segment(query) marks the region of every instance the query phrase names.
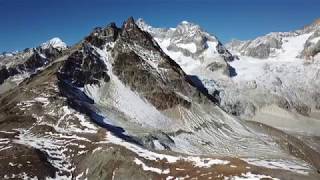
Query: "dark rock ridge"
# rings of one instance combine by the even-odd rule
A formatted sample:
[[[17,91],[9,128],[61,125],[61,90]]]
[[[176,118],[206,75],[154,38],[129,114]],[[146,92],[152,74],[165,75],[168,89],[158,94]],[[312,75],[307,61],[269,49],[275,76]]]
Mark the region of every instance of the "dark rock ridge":
[[[71,54],[65,62],[64,66],[60,69],[59,75],[62,79],[66,80],[78,87],[82,87],[86,84],[99,84],[99,80],[103,80],[106,82],[108,82],[110,78],[107,73],[108,70],[104,62],[102,61],[100,56],[95,51],[93,47],[89,44],[83,43],[81,48]]]
[[[235,58],[227,49],[219,40],[218,43],[216,47],[216,48],[218,52],[225,60],[229,62],[234,60]]]
[[[115,59],[115,63],[113,65],[113,70],[114,74],[118,76],[121,81],[125,84],[130,86],[133,91],[139,91],[144,94],[145,98],[158,109],[165,109],[174,107],[176,105],[180,104],[186,107],[190,107],[191,103],[180,96],[176,95],[173,89],[166,88],[164,82],[158,80],[158,78],[153,75],[148,69],[152,69],[152,67],[141,59],[138,55],[132,51],[128,53],[122,53],[118,55]],[[175,80],[179,83],[179,78]],[[150,84],[153,82],[153,85]]]

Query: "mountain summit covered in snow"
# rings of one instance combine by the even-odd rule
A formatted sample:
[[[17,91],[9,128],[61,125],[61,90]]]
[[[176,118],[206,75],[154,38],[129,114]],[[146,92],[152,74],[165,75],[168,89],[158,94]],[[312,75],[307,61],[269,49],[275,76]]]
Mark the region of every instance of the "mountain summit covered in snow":
[[[62,49],[66,49],[67,47],[66,43],[63,42],[60,38],[56,37],[54,38],[53,38],[44,43],[41,44],[41,48],[43,49],[47,49],[51,47],[53,48]]]
[[[98,27],[76,44],[69,47],[59,39],[55,38],[37,47],[0,58],[2,65],[0,72],[0,158],[0,177],[4,179],[16,178],[21,179],[193,179],[251,179],[318,179],[320,166],[319,136],[318,105],[319,100],[316,95],[319,84],[317,61],[309,61],[303,56],[282,60],[267,58],[249,57],[240,53],[233,54],[236,48],[226,48],[218,39],[195,24],[183,21],[174,28],[155,28],[140,19],[135,20],[131,16],[119,27],[114,22],[104,27]],[[298,35],[291,39],[283,40],[282,47],[288,47],[284,44],[301,41]],[[294,46],[302,51],[305,46]],[[303,77],[305,82],[297,84]]]

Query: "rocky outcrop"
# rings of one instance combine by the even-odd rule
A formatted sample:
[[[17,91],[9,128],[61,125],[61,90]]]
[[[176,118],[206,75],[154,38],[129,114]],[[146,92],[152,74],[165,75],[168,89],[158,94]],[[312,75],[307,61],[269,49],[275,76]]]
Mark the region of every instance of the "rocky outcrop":
[[[118,76],[120,80],[124,82],[124,84],[130,86],[132,90],[137,91],[144,95],[145,98],[158,109],[162,110],[174,107],[175,106],[181,104],[182,106],[189,107],[191,106],[191,102],[190,102],[177,94],[175,92],[173,89],[169,88],[156,76],[152,72],[152,67],[141,59],[140,57],[133,52],[123,53],[119,54],[115,57],[115,61],[113,65],[113,70],[114,74]],[[179,86],[179,81],[177,78],[176,86]]]
[[[99,84],[99,81],[102,80],[108,82],[110,78],[107,73],[108,71],[106,64],[102,61],[100,56],[95,52],[94,48],[89,44],[83,43],[82,48],[72,53],[65,62],[58,74],[60,78],[69,82],[73,84],[78,87],[84,87],[85,84]]]
[[[309,39],[305,42],[304,47],[304,48],[301,55],[303,58],[310,59],[317,55],[320,51],[320,29],[316,31],[308,38]]]
[[[257,58],[265,59],[271,56],[275,49],[280,49],[282,45],[282,37],[283,35],[279,33],[271,33],[265,36],[259,37],[251,41],[246,42],[241,48],[240,51],[242,55],[249,56]]]
[[[141,30],[136,24],[132,16],[127,21],[123,23],[121,34],[121,38],[124,42],[129,43],[136,43],[142,47],[152,50],[160,50],[160,49],[157,43],[155,42],[150,34],[146,32]]]
[[[116,25],[115,23],[111,23],[105,28],[98,27],[94,29],[94,30],[90,35],[85,38],[86,41],[97,47],[101,48],[101,47],[109,42],[114,42],[117,38],[120,32],[120,29],[116,27]]]
[[[225,46],[224,47],[220,41],[219,41],[216,47],[217,51],[225,60],[231,62],[229,61],[233,61],[235,57],[229,52]]]

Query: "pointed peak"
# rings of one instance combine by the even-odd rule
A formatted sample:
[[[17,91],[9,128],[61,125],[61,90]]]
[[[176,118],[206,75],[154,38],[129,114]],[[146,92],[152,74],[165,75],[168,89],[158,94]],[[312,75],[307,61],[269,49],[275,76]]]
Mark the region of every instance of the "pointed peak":
[[[191,22],[184,20],[183,21],[179,23],[179,25],[183,25],[192,26],[197,26],[197,25]]]
[[[66,43],[63,42],[60,38],[56,37],[53,38],[41,44],[40,47],[43,49],[47,49],[51,47],[59,49],[66,49],[67,47]]]
[[[133,17],[131,16],[126,20],[128,21],[125,21],[123,25],[123,29],[126,30],[132,29],[138,26],[136,25]]]
[[[185,20],[180,23],[182,24],[189,24],[191,23]]]
[[[140,27],[145,27],[150,26],[143,20],[145,19],[139,18],[134,22]]]
[[[149,31],[148,32],[152,30],[150,29],[154,28],[148,24],[143,20],[145,19],[140,18],[136,20],[136,25],[141,29],[145,31]]]
[[[131,16],[130,16],[125,23],[128,24],[134,24],[135,22],[133,17]]]
[[[142,23],[146,24],[145,20],[142,18],[138,18],[136,21],[136,23]]]
[[[185,20],[181,22],[180,22],[177,27],[178,29],[179,27],[182,28],[180,27],[184,28],[189,27],[187,28],[191,27],[197,29],[201,29],[200,26],[191,22]]]
[[[320,26],[320,18],[319,18],[315,20],[310,24],[305,26],[304,25],[303,29],[310,30],[314,30],[314,28],[319,28]]]
[[[112,22],[108,24],[107,27],[117,28],[115,27],[117,27],[115,22]]]
[[[320,25],[320,18],[316,19],[315,22],[314,20],[312,24],[315,25]]]

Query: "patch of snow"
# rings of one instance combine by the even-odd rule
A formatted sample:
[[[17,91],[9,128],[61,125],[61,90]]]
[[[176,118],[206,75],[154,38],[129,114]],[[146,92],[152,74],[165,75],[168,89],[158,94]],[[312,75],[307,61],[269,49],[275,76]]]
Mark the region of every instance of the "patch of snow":
[[[20,130],[21,133],[18,135],[17,140],[13,140],[13,142],[19,144],[28,145],[36,149],[40,149],[46,152],[48,156],[48,160],[53,166],[61,171],[66,172],[72,172],[74,169],[69,159],[65,154],[65,150],[64,148],[66,141],[55,141],[51,138],[41,137],[31,134],[26,130]]]
[[[270,176],[257,174],[253,174],[250,172],[246,172],[248,173],[242,173],[241,176],[235,176],[229,177],[225,177],[225,179],[236,180],[246,180],[248,179],[253,180],[268,179],[279,180],[278,178],[274,178]]]
[[[182,24],[189,24],[189,22],[185,20],[180,23]]]
[[[81,178],[82,176],[83,178],[84,172],[83,172],[81,173],[80,174],[76,176],[76,180],[80,180]]]
[[[208,168],[214,165],[225,165],[231,163],[228,161],[217,159],[204,158],[196,157],[191,157],[191,156],[187,158],[189,160],[187,161],[192,161],[194,166],[204,168]]]
[[[297,35],[299,36],[294,36],[284,37],[282,41],[283,41],[282,48],[281,52],[277,52],[280,54],[274,58],[280,61],[282,60],[293,59],[298,59],[296,58],[300,55],[304,48],[304,42],[306,42],[308,38],[313,34],[311,33],[306,33],[308,34]]]
[[[155,147],[156,150],[165,150],[165,149],[158,140],[154,140],[153,143]]]
[[[260,166],[272,169],[282,169],[298,173],[306,175],[308,174],[308,170],[310,170],[310,168],[308,164],[299,164],[292,162],[294,161],[278,160],[277,159],[271,160],[266,160],[258,159],[248,158],[246,159],[241,159],[243,160],[250,164],[258,166]]]
[[[98,147],[96,148],[92,151],[92,155],[93,154],[98,151],[102,150],[102,147]]]
[[[54,127],[57,130],[61,132],[68,132],[87,133],[96,133],[97,131],[97,127],[89,120],[85,119],[85,116],[72,109],[67,106],[63,106],[60,113],[61,113],[61,116],[57,123]],[[60,123],[69,117],[76,117],[80,126],[75,124],[68,124],[68,127],[63,127],[65,128],[60,127]]]
[[[180,43],[176,44],[178,47],[185,49],[191,52],[192,53],[196,53],[197,49],[196,45],[193,43],[187,43],[185,44]]]
[[[123,140],[113,135],[109,132],[107,132],[107,138],[106,136],[107,142],[109,142],[118,145],[120,145],[135,153],[139,156],[145,159],[155,161],[162,160],[166,159],[168,163],[174,163],[181,160],[182,161],[190,162],[190,163],[194,164],[194,166],[207,168],[213,165],[221,164],[223,165],[228,164],[231,162],[224,160],[215,159],[207,158],[202,158],[194,156],[189,156],[185,157],[181,156],[175,156],[157,153],[148,150],[136,145]]]
[[[15,179],[30,180],[38,180],[38,178],[36,176],[32,177],[30,177],[27,173],[23,172],[22,173],[16,174],[11,174],[10,176],[8,175],[4,175],[4,177],[2,178],[7,179]]]
[[[310,42],[314,43],[315,44],[319,42],[320,40],[320,36],[318,37],[313,38]]]
[[[34,99],[34,100],[43,104],[44,107],[45,105],[45,107],[51,102],[47,99],[49,98],[43,97],[37,97],[35,98]]]
[[[45,54],[40,53],[39,52],[40,57],[44,59],[48,58],[44,55]]]
[[[18,74],[16,75],[11,77],[8,79],[6,80],[9,80],[13,82],[18,85],[19,84],[24,80],[29,77],[30,77],[30,73],[26,72],[22,72],[24,73]]]
[[[145,164],[140,160],[137,158],[136,157],[134,161],[137,165],[141,165],[143,169],[143,170],[148,171],[154,172],[158,174],[166,174],[170,173],[170,170],[168,169],[163,170],[158,168],[150,167]]]

